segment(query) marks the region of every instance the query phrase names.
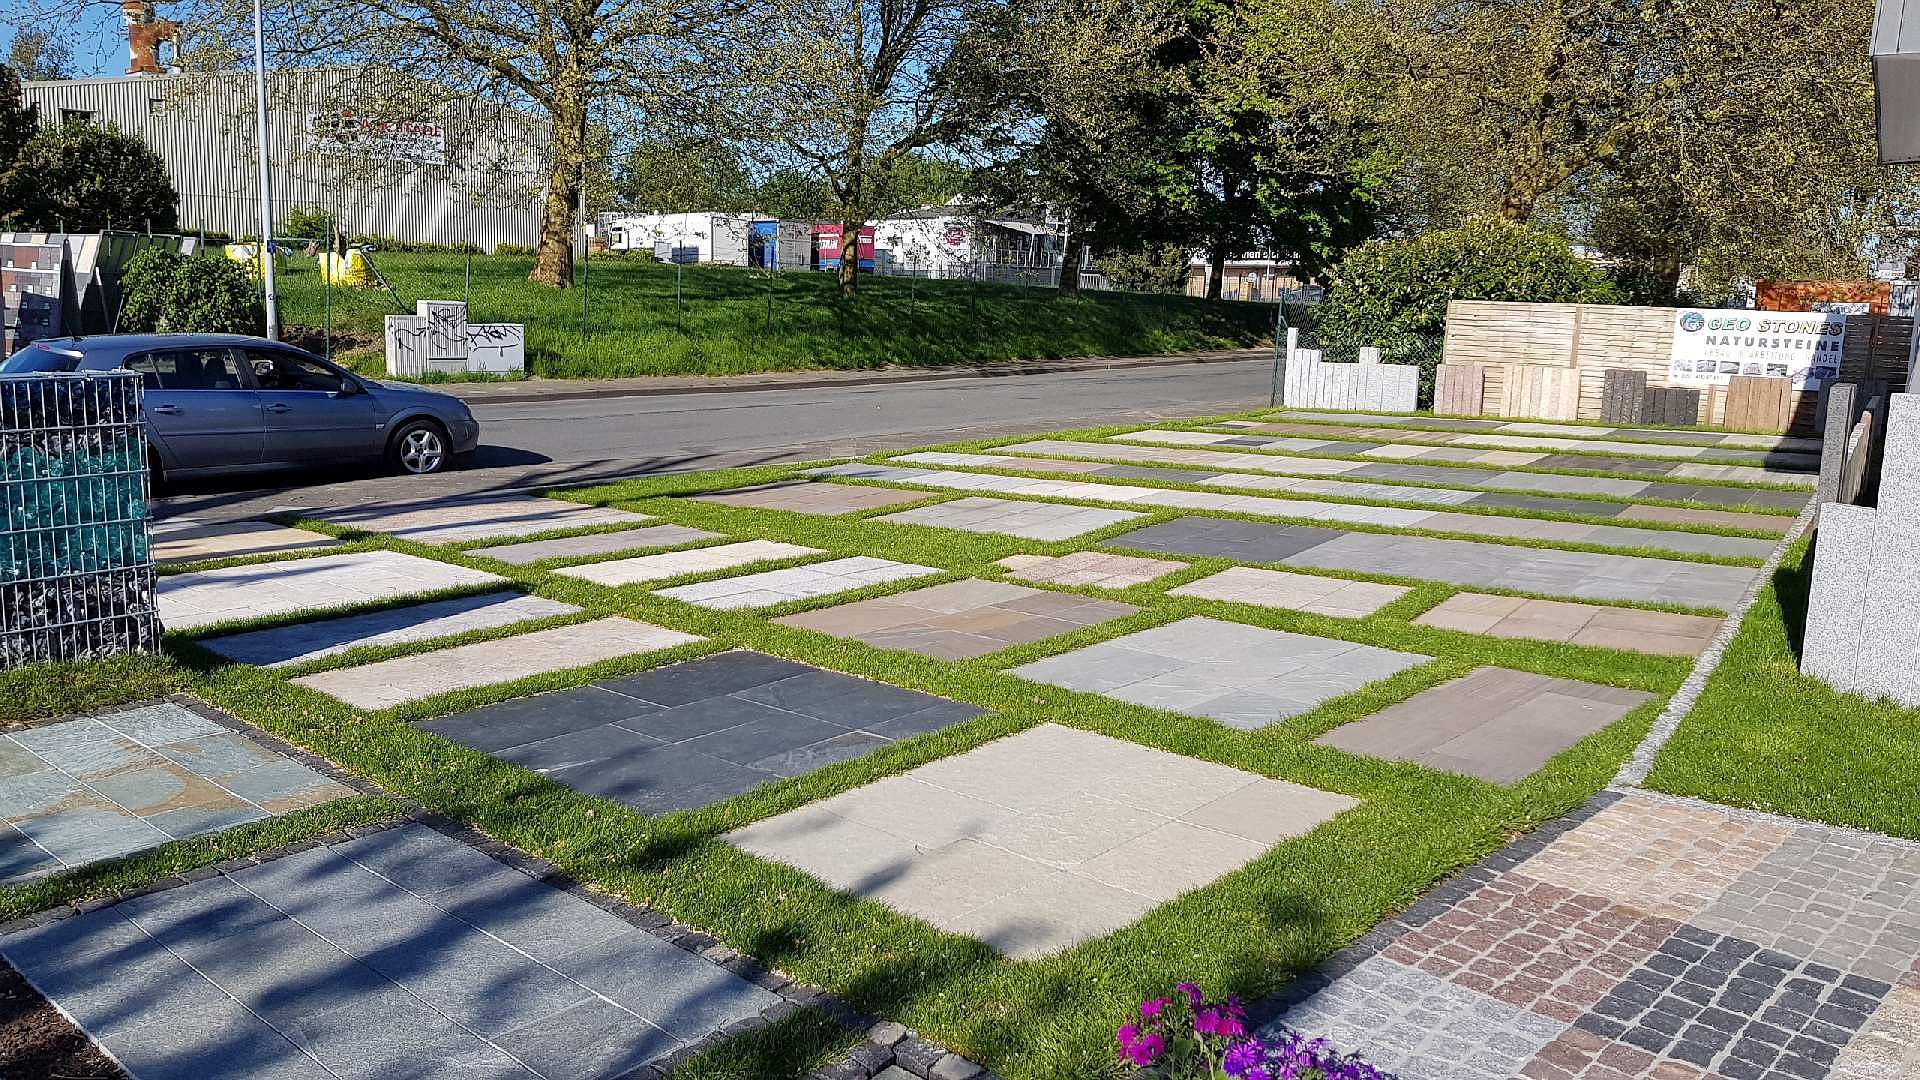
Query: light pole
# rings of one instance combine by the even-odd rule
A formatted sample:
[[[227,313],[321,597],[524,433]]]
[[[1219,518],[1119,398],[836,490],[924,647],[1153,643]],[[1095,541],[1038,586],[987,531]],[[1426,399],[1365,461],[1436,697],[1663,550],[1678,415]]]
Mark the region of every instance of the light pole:
[[[268,157],[269,124],[267,111],[262,0],[254,0],[253,6],[257,139],[261,233],[258,254],[262,275],[267,338],[276,340],[280,337],[274,262],[272,256],[272,210],[271,169]]]

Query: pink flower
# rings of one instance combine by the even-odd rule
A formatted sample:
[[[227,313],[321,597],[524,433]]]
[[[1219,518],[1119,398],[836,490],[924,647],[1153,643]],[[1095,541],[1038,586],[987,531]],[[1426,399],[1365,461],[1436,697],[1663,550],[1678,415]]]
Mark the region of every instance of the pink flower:
[[[1129,1051],[1140,1035],[1138,1026],[1130,1024],[1118,1028],[1116,1032],[1116,1039],[1124,1051]]]
[[[1166,1008],[1172,1004],[1171,1000],[1163,997],[1142,1002],[1139,1008],[1140,1013],[1143,1018],[1151,1020],[1157,1017]]]
[[[1238,1038],[1246,1035],[1245,1025],[1237,1018],[1218,1008],[1208,1008],[1197,1013],[1194,1020],[1194,1028],[1197,1034],[1222,1036],[1229,1038]]]
[[[1143,1067],[1154,1063],[1165,1054],[1165,1042],[1162,1036],[1156,1033],[1149,1033],[1131,1044],[1127,1049],[1127,1056],[1132,1063]]]
[[[1203,1003],[1204,998],[1199,988],[1194,984],[1186,982],[1177,984],[1176,989],[1187,996],[1192,1007],[1197,1008]]]

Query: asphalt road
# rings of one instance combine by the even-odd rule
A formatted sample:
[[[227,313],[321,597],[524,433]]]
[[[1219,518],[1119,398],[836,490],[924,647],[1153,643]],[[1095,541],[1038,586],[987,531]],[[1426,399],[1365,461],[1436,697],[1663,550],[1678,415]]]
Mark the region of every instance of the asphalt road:
[[[474,406],[482,425],[482,447],[464,470],[427,479],[332,471],[194,481],[156,505],[159,516],[234,517],[298,507],[335,506],[374,500],[447,498],[490,491],[598,481],[643,474],[855,455],[937,442],[1062,428],[1207,415],[1266,404],[1271,367],[1263,360],[842,387],[638,396]]]

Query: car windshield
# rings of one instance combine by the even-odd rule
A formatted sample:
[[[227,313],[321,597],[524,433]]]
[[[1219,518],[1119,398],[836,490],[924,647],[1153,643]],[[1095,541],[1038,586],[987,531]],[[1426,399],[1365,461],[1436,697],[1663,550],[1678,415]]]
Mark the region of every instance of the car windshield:
[[[56,372],[70,372],[76,369],[81,359],[78,355],[54,350],[35,343],[17,352],[0,364],[0,373],[4,375]]]

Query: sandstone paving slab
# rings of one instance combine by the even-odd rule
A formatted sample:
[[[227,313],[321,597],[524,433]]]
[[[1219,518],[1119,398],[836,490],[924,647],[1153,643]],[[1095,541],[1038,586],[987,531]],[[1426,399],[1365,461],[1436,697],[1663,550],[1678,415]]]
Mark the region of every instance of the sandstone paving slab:
[[[320,610],[376,603],[416,594],[465,587],[508,584],[507,579],[493,574],[392,551],[373,551],[320,556],[286,562],[235,566],[163,576],[156,583],[157,607],[167,630],[188,630],[232,620],[269,618],[309,610]]]
[[[551,672],[572,669],[623,656],[648,653],[704,640],[696,636],[621,617],[610,617],[299,677],[291,681],[365,710],[383,709],[449,692],[508,682]]]
[[[1291,633],[1203,617],[1190,617],[1170,624],[1131,634],[1010,669],[1012,674],[1031,680],[1147,706],[1207,717],[1241,730],[1253,730],[1311,710],[1329,700],[1424,663],[1431,657],[1334,639]]]
[[[615,531],[473,549],[469,553],[518,565],[525,565],[552,559],[582,559],[637,550],[675,547],[720,538],[721,534],[680,525],[664,524]]]
[[[657,581],[694,574],[708,573],[765,562],[825,553],[818,549],[769,540],[753,540],[715,546],[668,552],[558,569],[555,573],[613,587]]]
[[[902,739],[973,719],[984,711],[971,705],[750,651],[731,651],[577,689],[515,700],[421,723],[425,730],[541,773],[584,793],[603,796],[648,814],[696,808],[737,796],[761,785],[855,758]]]
[[[352,789],[241,734],[237,724],[170,702],[113,711],[0,735],[0,882],[16,882],[298,809],[354,794]],[[206,755],[218,749],[218,765]]]
[[[942,569],[864,556],[859,556],[657,590],[655,594],[711,609],[724,610],[765,607],[799,600],[829,596],[877,585],[943,574]]]
[[[1559,455],[1625,455],[1680,460],[1712,460],[1757,465],[1786,470],[1802,470],[1818,467],[1817,447],[1791,449],[1775,445],[1756,449],[1722,441],[1698,445],[1679,444],[1668,437],[1645,442],[1576,436],[1568,429],[1546,431],[1508,428],[1504,431],[1476,431],[1444,433],[1373,426],[1347,426],[1323,424],[1263,424],[1256,430],[1295,437],[1323,434],[1359,438],[1384,438],[1389,442],[1401,444],[1439,444],[1457,447],[1550,452]],[[1256,440],[1233,439],[1233,445],[1259,445]],[[1162,434],[1192,434],[1184,432],[1167,432]]]
[[[801,481],[789,481],[704,495],[694,496],[696,500],[746,508],[769,509],[827,516],[838,516],[925,500],[926,495],[871,487]]]
[[[637,525],[655,520],[647,515],[611,508],[590,506],[534,496],[514,496],[502,498],[369,504],[320,512],[313,516],[333,524],[428,543],[458,543],[496,538],[519,537],[541,532],[615,525]]]
[[[264,1078],[442,1076],[578,1078],[622,1076],[763,1014],[780,998],[605,911],[423,825],[407,824],[335,845],[299,852],[0,938],[0,953],[138,1078],[232,1075]]]
[[[745,851],[795,867],[844,892],[878,901],[950,932],[976,937],[1014,959],[1038,958],[1118,930],[1181,893],[1206,886],[1358,803],[1350,798],[1061,726],[1046,724],[734,831],[725,838]]]
[[[356,648],[403,644],[581,612],[579,607],[516,592],[504,591],[291,625],[204,640],[200,645],[232,661],[270,668],[309,662]]]
[[[1545,640],[1674,656],[1696,656],[1703,652],[1721,626],[1721,619],[1654,611],[1460,592],[1413,620],[1417,625],[1504,638]]]
[[[919,525],[1050,541],[1066,540],[1116,524],[1146,516],[1137,512],[979,497],[970,497],[885,515],[872,520],[891,523]]]
[[[1365,618],[1410,592],[1410,587],[1356,581],[1248,567],[1235,567],[1170,590],[1169,595],[1199,598],[1302,611],[1346,618]]]
[[[321,549],[338,545],[339,541],[322,533],[287,527],[264,521],[204,523],[188,519],[171,519],[151,523],[150,530],[153,560],[160,565]]]
[[[1218,427],[1257,431],[1295,431],[1301,423],[1342,425],[1346,424],[1519,434],[1564,436],[1573,439],[1621,438],[1701,446],[1721,446],[1796,452],[1819,451],[1821,439],[1664,428],[1619,427],[1494,420],[1448,419],[1420,416],[1411,417],[1356,413],[1283,412],[1279,419],[1293,422],[1284,425],[1257,421],[1226,421]]]
[[[1641,792],[1609,793],[1462,874],[1295,984],[1277,1002],[1277,1024],[1327,1035],[1401,1075],[1448,1078],[1511,1076],[1536,1080],[1707,1077],[1820,1080],[1907,1076],[1920,1058],[1920,991],[1914,926],[1920,897],[1920,844]]]
[[[1541,769],[1556,755],[1653,699],[1653,694],[1493,667],[1484,667],[1359,720],[1341,726],[1317,738],[1315,743],[1366,756],[1415,763],[1439,770],[1467,774],[1493,783],[1512,784]]]
[[[1136,613],[1139,609],[1128,604],[1030,588],[1009,583],[969,579],[782,617],[775,622],[862,642],[878,648],[906,651],[946,660],[969,659]]]
[[[1051,585],[1111,588],[1119,589],[1147,583],[1187,568],[1185,563],[1089,551],[1057,556],[1023,554],[1005,557],[995,563],[1009,570],[1009,576],[1019,580]]]

